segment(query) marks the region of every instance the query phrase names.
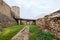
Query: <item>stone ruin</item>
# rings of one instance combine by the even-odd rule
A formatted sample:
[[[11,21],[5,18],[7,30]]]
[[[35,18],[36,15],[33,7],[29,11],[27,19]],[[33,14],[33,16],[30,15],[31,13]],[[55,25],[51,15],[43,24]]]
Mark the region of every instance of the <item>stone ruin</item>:
[[[11,8],[7,3],[5,3],[3,0],[0,0],[0,22],[2,27],[11,26],[11,25],[16,25],[17,24],[17,20],[15,19],[20,18],[18,16],[19,15],[19,12],[20,10],[18,10],[19,8],[17,8],[17,6],[16,7],[15,6]],[[13,12],[12,9],[14,9]],[[16,15],[17,15],[17,16]],[[16,18],[15,18],[16,17]]]
[[[16,23],[20,25],[20,8],[17,6],[12,6],[11,9],[11,11],[12,17],[18,22]]]
[[[57,11],[49,15],[46,15],[45,17],[38,19],[37,19],[36,23],[39,27],[40,28],[44,31],[49,31],[53,33],[59,37],[60,39],[60,10]]]
[[[13,25],[16,25],[16,21],[12,18],[7,17],[6,15],[0,14],[0,23],[1,25],[0,26],[5,27]]]

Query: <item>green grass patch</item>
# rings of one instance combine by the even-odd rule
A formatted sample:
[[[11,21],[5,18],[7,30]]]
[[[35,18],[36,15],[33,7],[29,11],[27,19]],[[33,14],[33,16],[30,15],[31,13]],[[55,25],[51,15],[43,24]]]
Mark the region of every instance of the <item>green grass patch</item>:
[[[23,26],[25,25],[15,25],[17,26],[6,27],[8,28],[3,28],[3,32],[1,33],[0,34],[0,40],[11,40],[11,39],[16,33],[17,35],[17,31],[18,32],[25,27]]]
[[[60,39],[59,39],[54,35],[49,32],[44,32],[35,25],[30,25],[30,29],[29,32],[30,30],[30,35],[29,40],[60,40]],[[22,29],[23,29],[25,25],[15,25],[17,26],[6,27],[8,28],[3,28],[3,32],[1,33],[0,34],[0,40],[11,40],[11,38],[15,35]]]
[[[30,25],[30,35],[29,40],[60,40],[60,39],[59,39],[54,35],[49,32],[44,32],[35,25]]]

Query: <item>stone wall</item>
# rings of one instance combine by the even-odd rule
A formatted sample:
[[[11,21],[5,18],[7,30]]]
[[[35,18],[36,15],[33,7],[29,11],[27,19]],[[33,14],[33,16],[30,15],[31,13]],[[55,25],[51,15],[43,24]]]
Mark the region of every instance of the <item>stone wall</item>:
[[[0,13],[1,13],[9,17],[11,17],[11,11],[9,5],[7,5],[3,0],[3,4],[1,5],[0,6]]]
[[[23,20],[25,19],[19,21],[21,21],[21,24],[27,25],[28,22],[30,24],[28,25],[32,25],[36,24],[36,21],[34,20]]]
[[[16,21],[14,19],[7,17],[7,16],[0,13],[0,22],[1,26],[6,27],[7,26],[16,25]]]
[[[3,26],[13,25],[17,24],[15,20],[16,19],[12,19],[14,18],[11,16],[11,9],[9,5],[7,4],[2,0],[0,0],[0,22],[2,25]]]
[[[0,5],[4,4],[3,3],[3,0],[0,0]]]
[[[58,37],[60,37],[60,16],[59,16],[60,15],[60,12],[58,11],[53,13],[53,15],[52,14],[51,15],[46,16],[44,18],[37,19],[36,23],[44,32],[46,30],[49,31],[55,34],[55,35],[57,35]],[[55,16],[56,15],[58,14],[58,16]],[[54,16],[54,17],[53,17]]]

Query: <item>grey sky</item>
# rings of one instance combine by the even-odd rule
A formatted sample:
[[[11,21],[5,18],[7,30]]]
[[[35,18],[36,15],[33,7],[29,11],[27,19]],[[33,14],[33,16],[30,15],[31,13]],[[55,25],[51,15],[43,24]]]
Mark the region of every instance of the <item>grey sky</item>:
[[[40,18],[48,14],[50,14],[50,13],[60,9],[60,0],[3,0],[11,6],[15,6],[15,5],[20,7],[20,12],[21,10],[20,14],[21,12],[20,17],[22,18],[35,19],[39,18],[40,16]]]

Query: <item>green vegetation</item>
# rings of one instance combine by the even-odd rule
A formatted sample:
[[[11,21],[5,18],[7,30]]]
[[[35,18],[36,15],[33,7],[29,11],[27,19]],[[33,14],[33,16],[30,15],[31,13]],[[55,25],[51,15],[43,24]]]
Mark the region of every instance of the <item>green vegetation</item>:
[[[11,40],[12,37],[24,27],[24,25],[15,25],[17,26],[6,27],[8,28],[3,28],[3,32],[1,33],[0,34],[0,40]]]
[[[60,40],[60,39],[59,39],[54,35],[49,32],[44,32],[35,25],[30,25],[30,35],[29,40]],[[0,34],[0,40],[11,40],[12,37],[18,33],[16,32],[18,32],[22,29],[23,29],[25,25],[15,25],[17,26],[6,27],[8,28],[3,28],[3,32],[1,33]]]
[[[30,28],[30,36],[29,40],[60,40],[60,39],[59,39],[54,35],[49,32],[44,32],[41,30],[35,25],[31,25]]]

